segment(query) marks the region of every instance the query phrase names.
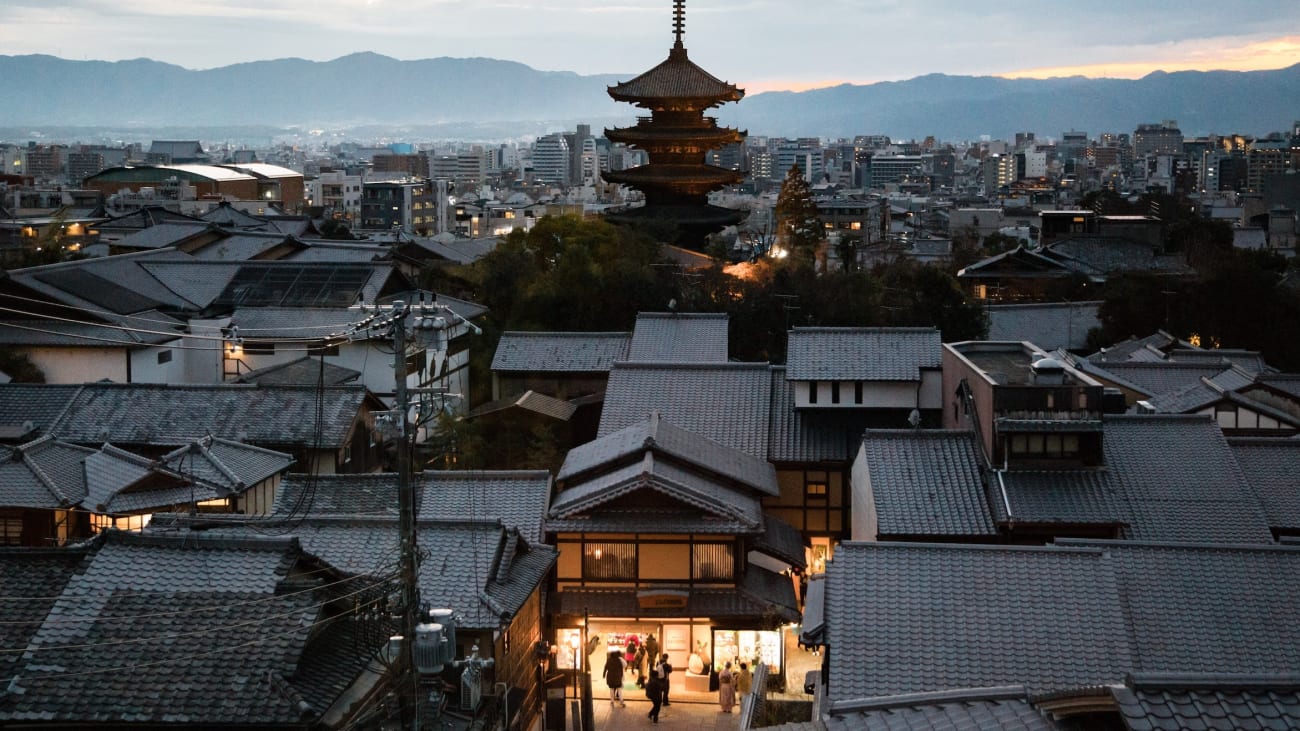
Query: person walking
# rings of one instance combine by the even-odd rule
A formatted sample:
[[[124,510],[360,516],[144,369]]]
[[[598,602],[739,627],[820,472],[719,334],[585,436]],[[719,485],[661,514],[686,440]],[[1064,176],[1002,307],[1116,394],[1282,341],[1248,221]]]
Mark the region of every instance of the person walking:
[[[670,676],[673,671],[673,667],[668,661],[669,657],[668,653],[663,653],[661,657],[662,679],[662,705],[666,707],[671,705],[669,696],[670,684]]]
[[[611,708],[617,703],[622,707],[626,707],[622,692],[625,669],[625,662],[620,652],[612,649],[608,654],[603,673],[606,683],[610,690],[610,702]]]
[[[746,662],[740,662],[735,682],[736,691],[739,696],[742,717],[746,712],[752,699],[752,689],[753,679]]]
[[[658,723],[666,685],[666,674],[664,670],[664,661],[659,661],[652,667],[646,685],[647,696],[652,703],[652,707],[647,716],[655,723]]]
[[[732,664],[728,660],[720,673],[718,679],[719,683],[718,696],[721,712],[730,713],[735,703],[735,697],[736,687],[734,683],[734,676],[731,670]]]

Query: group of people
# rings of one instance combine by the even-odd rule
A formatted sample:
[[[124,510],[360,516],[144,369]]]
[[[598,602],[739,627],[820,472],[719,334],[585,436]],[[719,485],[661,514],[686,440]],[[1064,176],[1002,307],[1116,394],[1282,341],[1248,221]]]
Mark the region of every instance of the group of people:
[[[743,713],[750,698],[750,693],[752,689],[752,675],[746,662],[740,662],[738,672],[732,673],[732,662],[726,662],[723,668],[719,673],[718,682],[719,703],[722,712],[730,713],[736,704],[737,694],[740,698]]]
[[[669,699],[670,677],[673,670],[666,653],[659,654],[656,642],[653,655],[647,648],[654,638],[652,634],[646,644],[639,647],[634,654],[630,648],[625,652],[610,650],[604,669],[604,678],[610,690],[610,705],[627,707],[623,695],[624,676],[628,668],[627,654],[633,654],[633,668],[638,672],[638,686],[644,687],[648,699],[653,703],[646,717],[658,724],[661,707],[671,705]],[[718,676],[718,695],[721,712],[731,713],[739,695],[742,713],[749,701],[752,688],[752,675],[746,662],[740,662],[737,672],[732,672],[732,662],[726,662]],[[647,677],[641,673],[647,657],[656,658]]]
[[[612,708],[616,703],[621,707],[626,707],[623,692],[624,677],[628,666],[627,654],[633,654],[631,662],[638,675],[638,686],[644,687],[648,698],[653,703],[647,717],[657,724],[661,707],[671,705],[669,698],[669,677],[673,670],[666,653],[658,654],[658,645],[654,641],[654,636],[650,635],[645,644],[640,646],[636,651],[631,651],[632,642],[626,652],[611,650],[608,654],[603,674],[610,691],[610,703]],[[648,658],[656,658],[647,677],[642,673]]]

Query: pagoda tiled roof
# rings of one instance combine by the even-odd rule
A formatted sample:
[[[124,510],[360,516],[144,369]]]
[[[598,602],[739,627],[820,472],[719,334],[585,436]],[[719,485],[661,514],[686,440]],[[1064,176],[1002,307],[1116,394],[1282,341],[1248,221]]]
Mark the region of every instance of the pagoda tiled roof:
[[[745,93],[733,84],[719,80],[689,60],[686,49],[678,43],[671,49],[668,59],[630,81],[607,88],[610,96],[618,101],[633,102],[666,99],[705,99],[720,103],[740,100]]]

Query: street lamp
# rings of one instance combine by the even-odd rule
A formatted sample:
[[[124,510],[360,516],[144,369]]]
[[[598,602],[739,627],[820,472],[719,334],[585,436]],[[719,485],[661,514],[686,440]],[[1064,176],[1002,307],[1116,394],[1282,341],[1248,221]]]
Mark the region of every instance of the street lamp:
[[[574,697],[579,698],[578,681],[578,657],[579,647],[581,643],[579,632],[575,632],[569,636],[569,645],[572,652],[574,672]]]

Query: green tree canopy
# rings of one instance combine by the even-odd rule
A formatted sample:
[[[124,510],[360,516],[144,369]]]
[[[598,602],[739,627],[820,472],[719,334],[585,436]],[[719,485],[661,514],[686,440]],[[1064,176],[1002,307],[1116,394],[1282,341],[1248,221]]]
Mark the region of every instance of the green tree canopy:
[[[809,263],[813,261],[817,247],[824,238],[824,229],[811,191],[798,166],[792,166],[783,183],[774,210],[774,216],[777,228],[776,243],[785,248],[796,260]]]

